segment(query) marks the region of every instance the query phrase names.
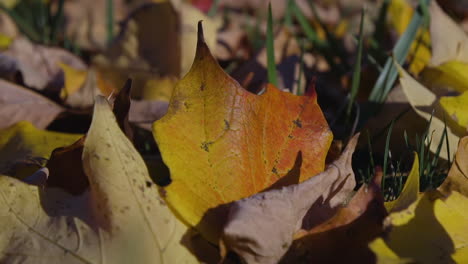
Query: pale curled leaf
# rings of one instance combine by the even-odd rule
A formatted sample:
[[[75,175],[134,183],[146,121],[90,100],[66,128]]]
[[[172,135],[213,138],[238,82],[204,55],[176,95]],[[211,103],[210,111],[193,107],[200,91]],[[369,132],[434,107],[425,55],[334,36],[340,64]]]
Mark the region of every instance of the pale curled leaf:
[[[437,1],[431,1],[430,8],[431,21],[430,28],[432,47],[432,52],[431,65],[436,66],[446,62],[454,60],[457,61],[468,62],[468,37],[461,27],[454,22],[440,7],[437,3]]]
[[[316,226],[309,230],[301,230],[295,234],[295,238],[289,250],[281,260],[280,264],[297,263],[373,263],[373,253],[368,249],[367,244],[383,233],[383,221],[387,215],[384,205],[384,199],[381,190],[382,172],[380,169],[369,184],[363,184],[348,203],[340,207],[335,215],[325,222]]]
[[[42,129],[46,128],[59,114],[65,110],[64,108],[43,96],[25,88],[3,80],[0,80],[0,129],[6,128],[21,121],[29,121],[36,127]]]
[[[292,243],[294,233],[300,229],[304,217],[313,204],[318,203],[326,204],[331,208],[335,208],[342,204],[355,186],[354,174],[351,167],[351,160],[358,138],[357,134],[349,143],[341,157],[330,165],[327,170],[301,183],[285,187],[279,190],[270,190],[233,203],[230,209],[229,217],[222,234],[222,244],[226,249],[236,252],[248,263],[277,263]]]
[[[454,161],[453,162],[447,177],[442,184],[438,189],[441,192],[448,195],[450,192],[455,191],[459,192],[467,197],[468,197],[468,137],[465,136],[460,140]]]
[[[441,112],[440,114],[440,109],[436,108],[437,104],[437,98],[435,94],[418,82],[412,77],[399,65],[397,66],[400,76],[399,80],[402,88],[411,106],[417,114],[426,120],[431,122],[428,130],[429,136],[433,138],[430,148],[431,152],[435,153],[437,150],[437,144],[443,135],[445,126]],[[449,118],[447,116],[447,127],[448,141],[450,153],[450,160],[454,155],[460,134],[460,131],[450,126]],[[443,144],[440,153],[440,158],[447,159],[448,154],[446,144]]]
[[[10,228],[0,232],[0,263],[20,262],[25,263],[195,263],[198,262],[180,242],[187,228],[175,218],[160,197],[157,189],[151,180],[141,157],[119,128],[105,98],[98,97],[91,126],[84,145],[83,166],[90,182],[90,190],[79,196],[71,196],[58,189],[51,188],[41,189],[6,176],[0,176],[0,200],[5,206],[0,207],[0,223]]]

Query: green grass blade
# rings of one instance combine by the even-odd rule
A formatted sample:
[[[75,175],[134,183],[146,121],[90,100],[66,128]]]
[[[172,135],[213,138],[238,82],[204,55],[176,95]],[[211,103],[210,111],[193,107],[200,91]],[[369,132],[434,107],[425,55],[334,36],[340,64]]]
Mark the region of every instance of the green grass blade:
[[[348,100],[347,114],[348,118],[350,116],[352,108],[360,86],[361,70],[362,57],[363,43],[363,30],[365,14],[365,10],[363,9],[362,8],[361,15],[360,27],[359,36],[358,46],[357,49],[358,49],[357,56],[355,64],[354,69],[352,80],[352,84],[349,101]]]
[[[391,0],[384,0],[379,10],[379,14],[375,24],[375,30],[373,36],[374,39],[379,43],[383,42],[385,29],[387,21],[387,17],[388,9]]]
[[[385,64],[384,68],[374,86],[369,97],[370,102],[383,103],[394,84],[398,74],[396,67],[392,61],[394,59],[398,64],[403,64],[409,52],[412,42],[415,40],[418,30],[426,20],[423,7],[419,7],[414,14],[407,29],[397,42],[393,49],[393,58],[388,58]],[[427,5],[430,0],[420,0],[421,5]]]
[[[389,152],[389,148],[390,140],[394,123],[394,121],[391,122],[391,123],[388,131],[386,140],[384,157],[383,164],[383,175],[382,182],[381,187],[382,185],[382,189],[385,193],[385,180],[387,169],[388,160]]]
[[[30,23],[16,12],[14,10],[6,8],[1,2],[0,5],[0,10],[2,10],[6,13],[8,14],[18,27],[22,33],[24,33],[28,38],[34,42],[40,42],[41,38],[40,34],[34,29]]]
[[[268,10],[267,31],[266,37],[267,59],[267,63],[268,79],[269,83],[270,83],[278,87],[278,80],[276,68],[274,49],[274,45],[273,24],[272,13],[271,8],[271,4],[269,4]]]
[[[447,155],[448,167],[449,165],[448,169],[450,169],[451,162],[450,149],[448,138],[448,134],[446,121],[445,114],[444,117],[444,126],[445,142],[447,151]]]
[[[346,54],[346,51],[340,41],[338,41],[334,34],[331,33],[323,22],[318,12],[314,3],[315,2],[311,0],[307,1],[313,13],[314,17],[317,21],[322,30],[324,31],[327,41],[330,50],[340,58],[340,62],[339,67],[340,65],[343,69],[344,67],[344,72],[347,72],[351,70],[347,60],[348,56],[348,54]]]
[[[297,95],[303,95],[305,92],[302,87],[302,76],[304,72],[304,62],[303,62],[305,50],[304,43],[303,41],[300,41],[300,47],[301,51],[299,61],[300,65],[299,67],[299,71],[297,85]]]
[[[288,28],[290,29],[293,28],[293,13],[292,8],[293,0],[288,0],[287,2],[285,15],[284,20],[284,25]]]
[[[214,0],[212,3],[212,4],[210,8],[207,13],[207,16],[212,17],[214,17],[216,14],[218,10],[220,0]]]
[[[318,36],[315,31],[309,23],[307,19],[303,14],[296,4],[292,1],[291,4],[291,9],[304,32],[306,36],[312,43],[315,46],[319,49],[323,49],[327,47],[327,43],[321,40]]]
[[[109,45],[112,41],[114,36],[114,4],[113,0],[107,0],[106,3],[106,24],[107,38],[107,42]]]
[[[367,138],[368,148],[370,160],[370,169],[373,173],[375,170],[375,165],[373,155],[372,145],[369,131],[367,131]],[[370,178],[366,180],[370,181]]]
[[[52,18],[51,28],[50,37],[51,43],[55,44],[57,41],[57,36],[59,27],[62,23],[63,18],[63,14],[64,10],[63,9],[65,0],[59,0],[58,2],[58,6],[57,10],[55,14]]]

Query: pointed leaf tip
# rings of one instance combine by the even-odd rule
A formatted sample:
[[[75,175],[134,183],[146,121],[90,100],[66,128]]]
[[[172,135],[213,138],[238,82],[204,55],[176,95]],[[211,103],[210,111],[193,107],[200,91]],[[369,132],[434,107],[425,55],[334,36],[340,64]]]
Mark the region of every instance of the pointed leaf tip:
[[[198,36],[197,42],[198,44],[203,43],[205,43],[204,37],[203,26],[202,24],[203,20],[199,20],[201,21],[198,21],[198,25],[197,38]]]
[[[124,85],[122,89],[124,94],[129,95],[131,90],[132,84],[132,79],[130,78],[128,78]]]

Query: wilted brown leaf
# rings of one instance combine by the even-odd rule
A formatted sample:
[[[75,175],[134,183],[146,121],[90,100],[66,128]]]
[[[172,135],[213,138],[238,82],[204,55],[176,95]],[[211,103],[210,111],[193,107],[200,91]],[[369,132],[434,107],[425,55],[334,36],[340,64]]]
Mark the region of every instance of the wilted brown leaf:
[[[310,230],[299,233],[301,237],[295,239],[287,253],[282,259],[281,263],[372,263],[373,259],[373,253],[368,249],[367,244],[383,232],[383,221],[387,214],[383,202],[383,198],[380,187],[380,183],[382,179],[382,173],[380,170],[377,175],[369,185],[364,184],[357,192],[352,199],[347,205],[340,208],[336,214],[331,219],[320,225],[315,227]]]
[[[66,18],[65,29],[66,36],[76,45],[83,49],[94,50],[104,50],[107,46],[108,29],[107,18],[108,9],[107,8],[108,1],[104,0],[68,0],[64,2],[64,17]],[[118,30],[118,23],[124,16],[126,12],[123,0],[112,0],[113,8],[114,28]]]
[[[41,95],[23,87],[14,84],[0,79],[0,129],[6,128],[21,121],[29,121],[36,127],[40,129],[46,128],[59,114],[65,110],[63,107]]]
[[[38,44],[34,44],[25,38],[17,37],[6,51],[0,54],[0,59],[2,62],[0,65],[0,77],[9,78],[19,72],[22,76],[26,86],[41,90],[46,89],[59,93],[64,84],[63,73],[58,63],[64,63],[78,69],[85,69],[86,67],[82,60],[76,56],[63,49],[52,47],[43,46]]]
[[[355,135],[350,141],[340,158],[327,167],[325,171],[301,183],[288,186],[281,189],[263,192],[233,203],[230,208],[228,220],[224,228],[221,239],[223,247],[227,250],[233,251],[239,255],[248,263],[277,263],[292,244],[294,234],[301,228],[304,216],[317,203],[332,209],[338,207],[344,202],[355,186],[354,174],[351,167],[351,160],[359,135]]]

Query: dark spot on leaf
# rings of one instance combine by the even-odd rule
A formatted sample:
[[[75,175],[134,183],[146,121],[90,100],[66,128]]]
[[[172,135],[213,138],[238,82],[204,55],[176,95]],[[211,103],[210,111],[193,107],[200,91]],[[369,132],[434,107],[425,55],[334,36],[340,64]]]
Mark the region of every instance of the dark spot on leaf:
[[[292,122],[297,126],[297,127],[302,128],[302,124],[300,119],[297,119]]]
[[[166,198],[167,194],[166,190],[162,188],[159,188],[159,192],[161,197]]]
[[[290,133],[288,136],[289,139],[292,139],[293,137]]]
[[[203,91],[204,91],[205,87],[205,85],[203,82],[200,87],[200,90]]]
[[[277,175],[278,175],[278,172],[276,167],[273,167],[272,172],[273,173]]]
[[[213,142],[202,142],[201,147],[203,149],[207,152],[209,152],[209,147],[212,143],[213,145]]]
[[[152,186],[152,182],[148,181],[146,181],[146,187],[150,188]]]
[[[224,120],[225,130],[229,130],[230,128],[230,124],[225,118]]]
[[[187,111],[190,107],[190,105],[186,102],[182,103],[184,104],[184,106],[186,109]]]

